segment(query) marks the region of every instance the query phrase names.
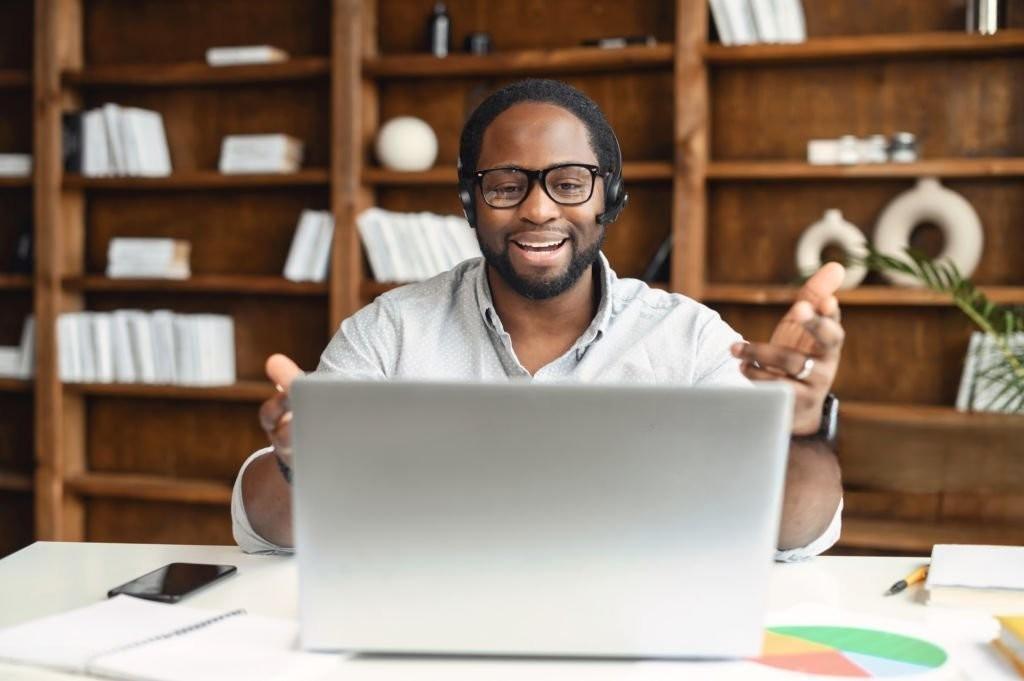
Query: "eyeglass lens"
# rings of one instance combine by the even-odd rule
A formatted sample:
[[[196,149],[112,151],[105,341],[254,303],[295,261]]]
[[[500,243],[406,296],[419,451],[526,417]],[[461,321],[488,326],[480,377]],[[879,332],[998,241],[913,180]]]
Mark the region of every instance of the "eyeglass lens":
[[[529,190],[533,173],[513,168],[495,169],[487,171],[481,176],[481,188],[484,199],[488,205],[499,208],[516,206],[523,201]],[[590,198],[593,189],[594,175],[588,167],[572,165],[550,168],[545,175],[545,189],[548,196],[557,203],[569,205],[584,203]]]

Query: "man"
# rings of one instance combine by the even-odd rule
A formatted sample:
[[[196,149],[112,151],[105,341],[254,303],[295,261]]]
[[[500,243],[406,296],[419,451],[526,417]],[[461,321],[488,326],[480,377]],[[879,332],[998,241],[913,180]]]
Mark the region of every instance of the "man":
[[[611,128],[597,105],[577,90],[557,81],[527,80],[494,93],[477,108],[464,127],[460,143],[460,193],[485,258],[468,261],[430,280],[391,291],[343,322],[323,354],[317,370],[355,379],[426,378],[473,381],[528,377],[534,380],[626,381],[686,385],[749,385],[751,380],[785,381],[794,387],[796,401],[777,560],[793,560],[820,553],[838,539],[841,510],[841,487],[838,460],[819,434],[826,397],[837,368],[843,337],[835,291],[844,274],[840,265],[827,266],[808,282],[768,344],[746,343],[715,312],[683,296],[653,289],[634,279],[618,279],[600,251],[606,230],[626,202],[621,187],[621,154]],[[247,551],[275,551],[291,546],[290,419],[286,388],[300,371],[289,359],[277,354],[267,361],[267,374],[282,392],[262,405],[259,416],[273,446],[253,454],[243,466],[234,488],[232,511],[236,541]]]

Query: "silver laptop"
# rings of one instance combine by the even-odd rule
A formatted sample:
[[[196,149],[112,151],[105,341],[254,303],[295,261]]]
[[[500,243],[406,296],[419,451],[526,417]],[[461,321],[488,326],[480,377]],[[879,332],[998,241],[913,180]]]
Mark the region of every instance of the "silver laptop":
[[[305,649],[370,653],[645,658],[752,656],[760,651],[769,576],[778,530],[792,407],[792,394],[784,387],[686,389],[669,387],[510,383],[344,382],[324,376],[307,376],[293,383],[295,467],[295,535],[299,573],[301,643]]]

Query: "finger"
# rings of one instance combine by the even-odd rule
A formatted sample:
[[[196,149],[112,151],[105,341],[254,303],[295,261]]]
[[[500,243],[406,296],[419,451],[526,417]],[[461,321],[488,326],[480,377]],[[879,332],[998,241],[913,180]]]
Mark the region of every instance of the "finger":
[[[265,366],[266,376],[277,386],[279,390],[287,391],[295,378],[303,373],[295,363],[289,357],[278,353],[270,356],[267,360]]]
[[[788,375],[792,376],[800,373],[804,366],[807,359],[805,354],[783,346],[763,343],[738,343],[732,346],[733,355],[747,362],[755,362],[763,369],[774,369]]]
[[[789,347],[797,350],[806,351],[807,347],[811,341],[806,336],[803,324],[815,316],[815,307],[807,300],[797,300],[789,309],[774,330],[770,340],[772,344]]]
[[[798,301],[802,300],[811,303],[813,307],[821,313],[825,314],[824,307],[839,289],[845,277],[845,268],[838,262],[828,262],[806,281],[798,292],[796,297]]]
[[[821,316],[816,316],[804,323],[804,328],[813,339],[814,347],[807,353],[816,357],[827,357],[837,353],[841,348],[845,338],[845,332],[842,326],[835,320],[829,317]]]
[[[291,413],[290,401],[287,394],[282,393],[274,396],[263,403],[259,410],[259,418],[261,426],[267,433],[272,433],[277,427],[280,420],[287,414]]]
[[[771,370],[756,366],[748,361],[743,361],[740,366],[741,373],[749,379],[753,381],[771,381],[786,380],[786,376],[780,372]]]

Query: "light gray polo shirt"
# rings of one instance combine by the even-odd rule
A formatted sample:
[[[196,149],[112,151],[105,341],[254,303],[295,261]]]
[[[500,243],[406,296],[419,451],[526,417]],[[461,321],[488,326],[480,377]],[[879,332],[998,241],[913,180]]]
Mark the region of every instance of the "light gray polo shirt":
[[[317,370],[355,379],[374,380],[396,379],[490,381],[531,376],[515,356],[510,337],[494,309],[483,258],[469,260],[434,278],[387,292],[346,320],[324,350]],[[533,381],[562,381],[652,383],[691,386],[750,386],[729,346],[742,339],[715,311],[685,296],[651,288],[639,280],[618,278],[602,253],[597,264],[601,287],[599,307],[591,324],[568,351],[533,374]],[[232,501],[233,532],[236,540],[246,552],[275,552],[285,550],[260,537],[248,522],[241,496],[241,477],[250,462],[270,449],[257,451],[244,463],[235,484]],[[806,547],[777,553],[776,560],[797,560],[823,552],[839,539],[842,503],[825,533]]]

